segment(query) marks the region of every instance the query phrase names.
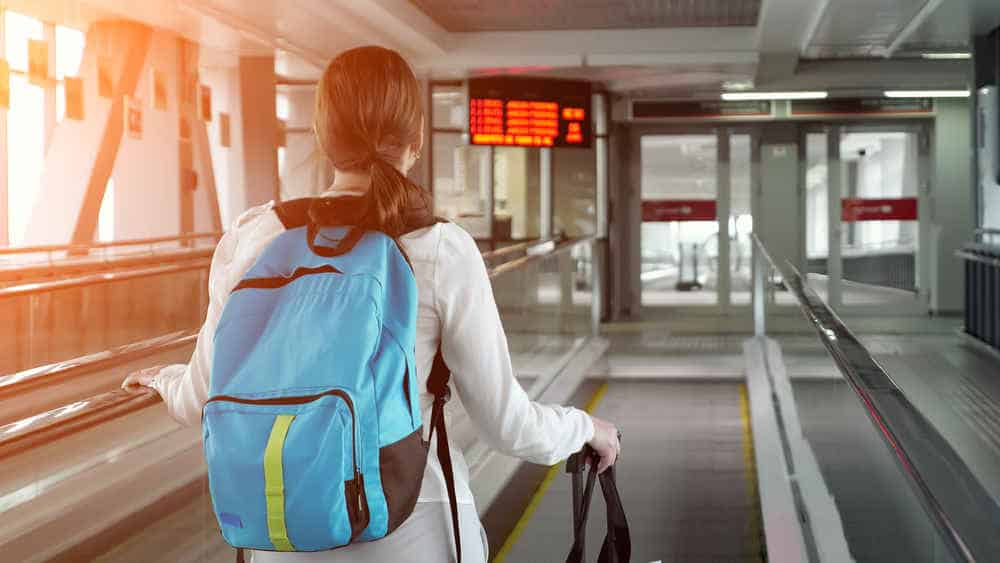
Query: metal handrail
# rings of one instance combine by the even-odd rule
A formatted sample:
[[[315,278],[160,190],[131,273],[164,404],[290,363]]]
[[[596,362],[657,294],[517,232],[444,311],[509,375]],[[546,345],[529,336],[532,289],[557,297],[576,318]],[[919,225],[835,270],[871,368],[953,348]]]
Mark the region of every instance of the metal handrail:
[[[484,261],[489,261],[508,254],[520,251],[525,251],[531,247],[554,241],[560,240],[556,238],[539,238],[539,239],[528,241],[518,243],[495,250],[482,253]]]
[[[180,242],[199,239],[210,238],[220,239],[223,233],[217,232],[201,232],[186,234],[115,241],[102,241],[83,244],[42,245],[15,247],[0,247],[0,255],[47,253],[67,251],[87,251],[91,249],[149,245],[167,242]]]
[[[781,274],[785,285],[795,297],[806,319],[812,324],[824,345],[861,402],[876,429],[883,438],[914,491],[953,555],[961,561],[971,562],[991,560],[1000,550],[1000,537],[990,525],[1000,522],[1000,508],[951,445],[910,401],[886,371],[842,321],[807,283],[806,279],[789,260],[783,266],[774,260],[755,233],[752,239],[760,261],[757,266],[761,271],[755,278],[763,278],[764,266],[768,265]],[[946,498],[936,495],[928,483],[925,475],[945,476],[948,482],[957,487]]]
[[[959,250],[954,252],[954,256],[967,260],[982,263],[996,267],[1000,267],[1000,258],[994,258],[973,253],[966,250]]]
[[[81,431],[156,403],[161,399],[156,392],[151,390],[137,395],[120,390],[115,390],[18,421],[0,427],[0,461],[29,449],[69,434]],[[78,360],[62,363],[63,368],[41,369],[41,373],[33,375],[30,370],[24,375],[15,374],[0,379],[0,385],[43,385],[46,379],[51,380],[68,377],[68,373],[92,371],[99,362],[111,361],[118,365],[170,350],[195,341],[196,333],[166,335],[161,342],[152,342],[146,346],[132,345],[130,349],[123,349],[111,359],[107,353],[98,353]],[[589,243],[595,237],[583,237],[566,241],[545,253],[523,257],[490,269],[487,273],[491,279],[510,270],[509,265],[515,264],[519,267],[531,262],[560,253],[581,243]]]

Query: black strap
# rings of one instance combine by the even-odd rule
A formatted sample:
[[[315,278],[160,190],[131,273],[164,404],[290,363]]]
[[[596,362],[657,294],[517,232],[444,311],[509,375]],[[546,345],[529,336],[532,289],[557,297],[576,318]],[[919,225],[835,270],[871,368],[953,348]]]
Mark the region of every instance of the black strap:
[[[588,444],[579,452],[571,456],[566,464],[566,471],[572,474],[573,495],[574,542],[565,563],[583,563],[585,555],[586,525],[595,481],[599,479],[606,505],[608,529],[598,560],[599,563],[629,563],[631,555],[631,543],[627,521],[617,488],[614,465],[610,467],[603,473],[597,476],[597,469],[600,458]],[[585,486],[583,482],[583,474],[589,465]]]
[[[433,438],[435,431],[437,431],[437,454],[444,474],[449,500],[457,559],[457,563],[462,563],[460,528],[459,524],[458,507],[453,468],[444,415],[444,407],[450,398],[450,391],[448,384],[450,377],[450,371],[445,363],[439,347],[435,356],[427,386],[429,391],[434,395],[434,399],[431,418],[429,440]]]

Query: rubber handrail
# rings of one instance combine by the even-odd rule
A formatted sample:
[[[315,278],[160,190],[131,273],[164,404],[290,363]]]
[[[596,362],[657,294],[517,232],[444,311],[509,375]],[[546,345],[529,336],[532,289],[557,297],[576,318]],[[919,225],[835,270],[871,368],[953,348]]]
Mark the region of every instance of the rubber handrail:
[[[0,427],[0,461],[25,450],[82,430],[156,403],[160,400],[159,395],[152,391],[136,395],[120,390],[115,390]],[[195,333],[165,335],[160,342],[147,341],[148,345],[135,344],[131,349],[122,349],[112,358],[104,353],[95,354],[76,361],[62,362],[62,368],[55,367],[51,369],[37,368],[43,372],[34,376],[16,374],[0,379],[0,384],[33,386],[44,385],[46,380],[52,381],[63,378],[74,372],[93,371],[95,362],[112,361],[118,364],[125,363],[187,344],[193,344],[197,336]],[[524,257],[488,270],[491,279],[510,270],[507,266],[514,264],[519,266],[563,252],[572,247],[593,241],[593,237],[582,237],[563,242],[545,253]],[[145,398],[137,401],[136,396]]]
[[[197,337],[197,331],[178,331],[65,361],[50,364],[33,368],[5,376],[0,376],[0,399],[21,393],[33,388],[56,381],[62,382],[100,370],[112,368],[194,343]]]
[[[144,268],[130,269],[121,271],[90,274],[82,276],[49,281],[21,284],[0,289],[0,299],[19,297],[55,291],[103,284],[194,270],[202,270],[210,268],[210,259],[204,258],[176,264]]]
[[[1000,551],[1000,535],[994,527],[1000,523],[1000,508],[951,445],[909,400],[898,385],[838,316],[820,297],[789,260],[783,266],[774,260],[755,233],[753,239],[755,247],[774,270],[780,273],[789,291],[794,295],[803,314],[812,325],[840,371],[850,385],[949,549],[958,560],[968,562],[987,561]],[[945,498],[936,494],[927,481],[926,474],[934,474],[954,487]],[[917,462],[913,454],[919,450],[922,454]]]

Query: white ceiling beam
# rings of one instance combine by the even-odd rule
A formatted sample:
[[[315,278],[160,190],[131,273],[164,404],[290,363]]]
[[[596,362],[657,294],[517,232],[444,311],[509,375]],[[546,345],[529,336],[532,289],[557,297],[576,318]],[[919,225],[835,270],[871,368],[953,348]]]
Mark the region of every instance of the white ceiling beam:
[[[762,0],[756,31],[755,49],[761,56],[755,81],[758,86],[770,87],[770,82],[794,75],[801,54],[810,42],[825,13],[830,0]]]
[[[660,66],[678,64],[692,65],[751,64],[756,63],[756,55],[753,51],[753,28],[707,28],[563,31],[495,32],[451,33],[447,52],[442,55],[415,60],[413,65],[433,75],[450,74],[471,70],[515,68],[554,68],[615,65]]]
[[[675,28],[624,30],[571,30],[545,31],[452,33],[448,53],[469,54],[489,53],[520,54],[535,54],[542,53],[558,55],[600,53],[703,53],[753,50],[754,43],[753,28],[739,27],[719,28]]]
[[[944,0],[927,0],[918,12],[914,16],[895,36],[886,49],[885,57],[889,58],[897,51],[899,47],[905,43],[916,30],[920,28],[923,24],[940,6]]]
[[[368,37],[372,38],[377,37],[386,43],[393,44],[411,56],[419,58],[444,55],[448,45],[449,33],[421,10],[407,0],[339,0],[334,4],[350,13],[353,18],[364,22],[370,33]],[[325,0],[312,2],[317,8],[330,6]]]
[[[627,52],[590,54],[586,56],[586,66],[636,66],[715,65],[723,64],[730,65],[756,65],[759,59],[758,53],[750,51],[718,51],[714,52],[681,53],[673,52],[659,52],[641,53]]]

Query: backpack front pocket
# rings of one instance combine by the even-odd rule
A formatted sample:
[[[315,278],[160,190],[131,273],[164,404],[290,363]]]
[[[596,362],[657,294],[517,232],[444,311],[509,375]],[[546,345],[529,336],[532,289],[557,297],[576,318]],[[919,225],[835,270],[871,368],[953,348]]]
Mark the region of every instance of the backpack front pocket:
[[[357,423],[350,395],[340,389],[310,396],[260,399],[215,396],[206,404],[204,412],[204,447],[209,469],[209,482],[214,507],[226,541],[234,546],[277,551],[314,551],[330,549],[348,544],[364,530],[369,519],[361,472],[358,467]]]

